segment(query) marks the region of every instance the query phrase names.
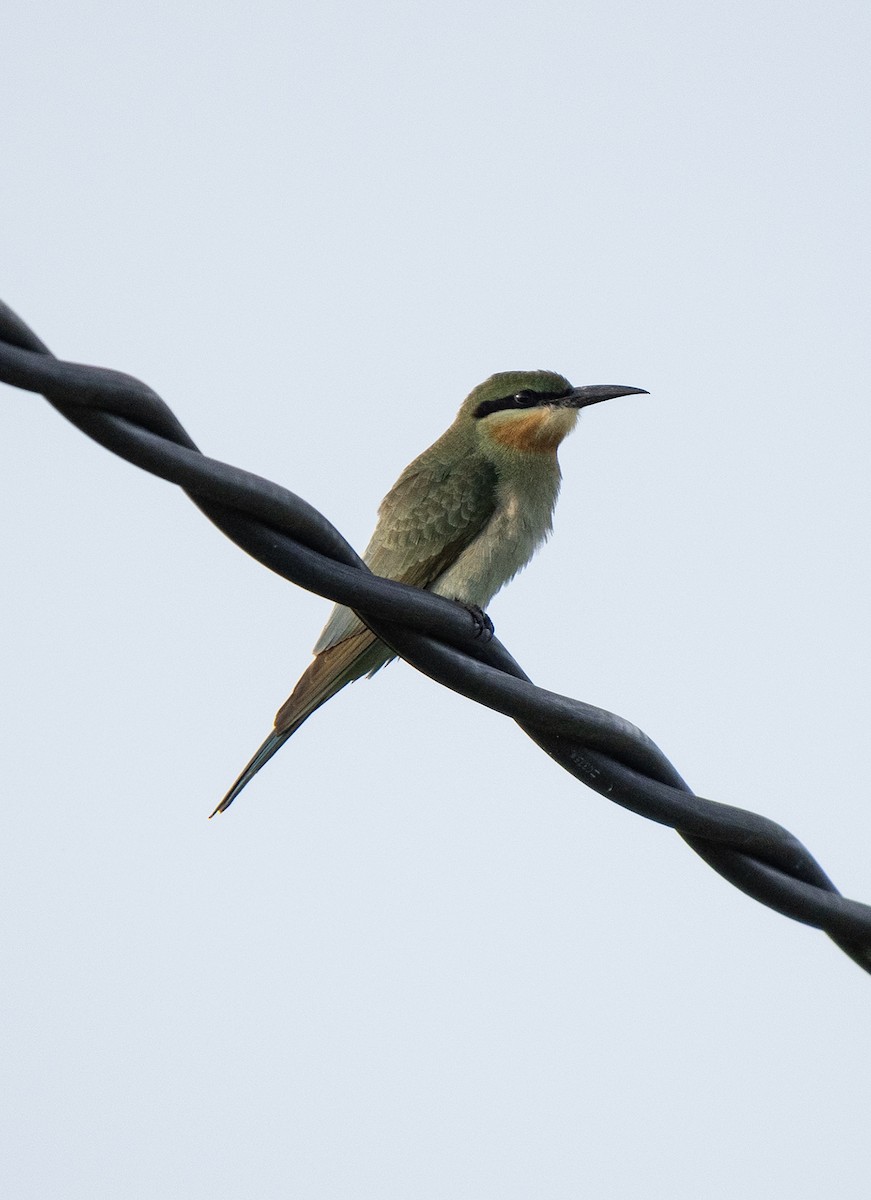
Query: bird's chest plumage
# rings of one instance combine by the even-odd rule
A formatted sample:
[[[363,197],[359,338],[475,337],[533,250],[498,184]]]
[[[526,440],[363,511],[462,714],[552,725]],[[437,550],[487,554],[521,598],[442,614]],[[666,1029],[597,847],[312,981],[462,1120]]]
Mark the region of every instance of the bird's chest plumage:
[[[432,588],[436,593],[484,607],[501,587],[523,568],[551,531],[552,514],[559,490],[560,476],[555,456],[537,455],[524,471],[502,472],[497,484],[495,509],[488,523]]]

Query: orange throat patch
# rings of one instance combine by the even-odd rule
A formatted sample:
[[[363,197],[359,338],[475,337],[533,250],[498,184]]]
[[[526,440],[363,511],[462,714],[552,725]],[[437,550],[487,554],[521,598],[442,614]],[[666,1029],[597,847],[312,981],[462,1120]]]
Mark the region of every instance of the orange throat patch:
[[[578,411],[571,409],[548,409],[534,409],[520,416],[513,416],[493,426],[489,436],[499,444],[514,450],[529,453],[553,453],[575,424]]]

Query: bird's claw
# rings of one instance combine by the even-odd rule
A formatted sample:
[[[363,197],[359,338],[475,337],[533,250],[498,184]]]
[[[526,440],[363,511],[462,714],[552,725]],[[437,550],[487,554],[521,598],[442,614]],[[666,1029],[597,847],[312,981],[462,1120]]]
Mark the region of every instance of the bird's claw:
[[[471,616],[474,624],[474,636],[476,639],[481,638],[486,642],[490,641],[494,635],[494,626],[491,620],[485,611],[478,605],[463,604]]]

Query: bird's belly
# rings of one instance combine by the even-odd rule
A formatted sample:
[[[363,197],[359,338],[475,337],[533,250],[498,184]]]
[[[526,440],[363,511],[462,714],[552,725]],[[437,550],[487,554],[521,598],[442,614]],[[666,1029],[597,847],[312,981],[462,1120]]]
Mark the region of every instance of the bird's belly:
[[[485,607],[502,586],[523,568],[550,532],[550,520],[531,522],[526,507],[515,500],[500,506],[486,527],[463,551],[455,562],[439,578],[430,589],[437,594],[460,600],[465,603]]]

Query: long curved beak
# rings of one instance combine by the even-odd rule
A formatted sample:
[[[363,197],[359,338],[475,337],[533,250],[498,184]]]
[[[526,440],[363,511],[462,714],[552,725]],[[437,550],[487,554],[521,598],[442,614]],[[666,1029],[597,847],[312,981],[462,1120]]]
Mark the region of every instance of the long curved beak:
[[[590,385],[574,388],[570,394],[560,401],[561,405],[578,409],[610,399],[633,394],[650,394],[644,389],[619,385]]]

